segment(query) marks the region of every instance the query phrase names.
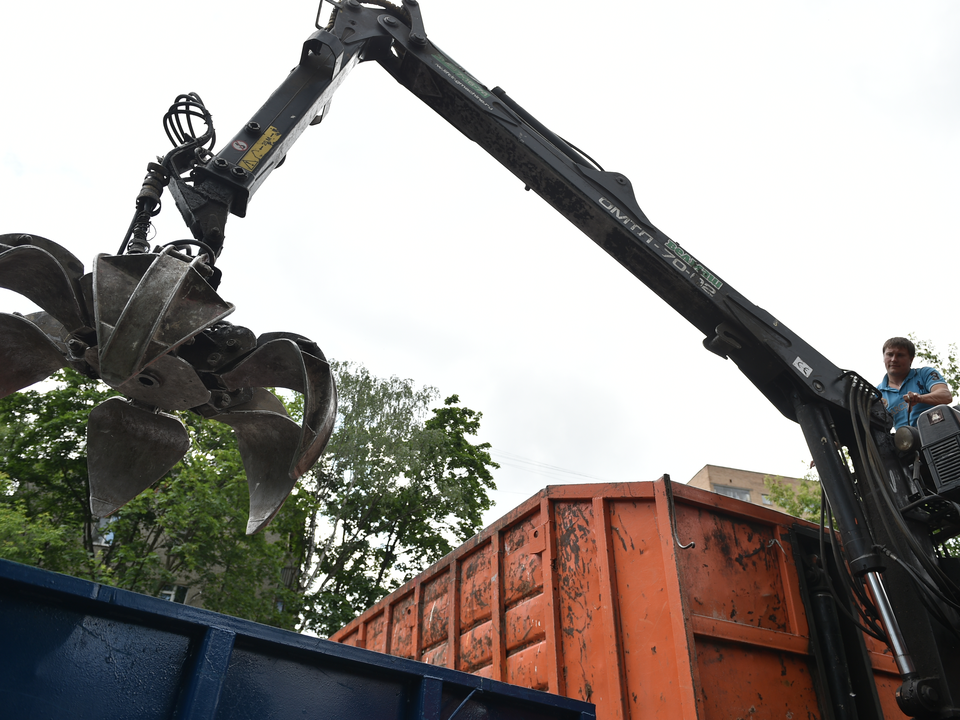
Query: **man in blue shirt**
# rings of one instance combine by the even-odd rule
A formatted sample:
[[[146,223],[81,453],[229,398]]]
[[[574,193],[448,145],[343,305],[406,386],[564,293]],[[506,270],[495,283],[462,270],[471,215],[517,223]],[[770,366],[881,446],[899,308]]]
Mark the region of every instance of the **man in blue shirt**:
[[[905,425],[916,426],[919,415],[934,406],[952,402],[953,396],[942,375],[937,369],[926,367],[912,370],[911,366],[916,352],[914,344],[907,338],[895,337],[886,341],[883,346],[883,358],[887,374],[878,386],[883,398],[884,406],[893,418],[895,429]]]

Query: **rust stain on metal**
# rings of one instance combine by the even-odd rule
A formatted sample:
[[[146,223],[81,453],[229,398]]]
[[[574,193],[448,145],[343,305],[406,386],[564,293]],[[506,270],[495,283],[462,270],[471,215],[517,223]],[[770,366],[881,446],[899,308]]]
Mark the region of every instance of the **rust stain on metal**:
[[[530,596],[541,593],[543,588],[542,559],[540,553],[529,553],[522,549],[505,557],[503,562],[504,584],[504,601],[506,606],[511,606]]]
[[[490,620],[492,614],[493,586],[493,560],[491,548],[489,543],[480,548],[463,561],[461,568],[460,588],[461,600],[461,612],[460,623],[463,630],[471,628],[479,623]]]
[[[756,524],[719,513],[701,509],[695,512],[681,506],[678,510],[678,522],[683,519],[685,533],[705,538],[702,544],[677,556],[682,567],[686,587],[697,607],[697,613],[709,617],[790,633],[789,621],[784,609],[784,593],[777,547],[773,540],[774,527]],[[723,592],[716,591],[722,585]]]
[[[472,672],[478,669],[492,664],[492,635],[490,623],[486,622],[469,630],[460,637],[460,669],[466,672]]]
[[[368,622],[366,632],[366,648],[378,652],[386,652],[386,636],[385,627],[386,625],[384,613],[380,613]]]
[[[423,662],[437,666],[446,667],[448,658],[448,648],[446,644],[444,644],[423,653],[420,659]]]
[[[588,701],[594,696],[595,686],[605,681],[605,663],[599,663],[593,658],[594,653],[609,646],[605,641],[598,611],[609,598],[603,598],[600,590],[597,542],[593,529],[594,519],[592,502],[558,502],[555,506],[557,530],[557,553],[559,582],[561,643],[563,648],[563,670],[566,680],[567,695]]]
[[[421,640],[424,650],[430,649],[436,644],[447,641],[448,637],[450,614],[450,577],[447,573],[425,584],[422,589],[423,607],[421,622]]]
[[[539,514],[523,519],[517,524],[506,530],[503,534],[503,545],[504,553],[507,554],[515,552],[524,546],[529,545],[534,534],[538,529],[541,522]]]
[[[411,592],[394,606],[392,614],[392,633],[390,647],[391,654],[401,657],[414,659],[413,632],[416,619],[414,609],[414,596]]]
[[[547,656],[549,649],[546,643],[539,643],[507,657],[507,674],[506,681],[512,684],[537,690],[547,690],[549,685],[547,674],[548,660]]]
[[[521,604],[507,610],[505,614],[505,641],[507,653],[512,653],[518,649],[544,640],[546,631],[544,600],[543,596],[539,595]]]

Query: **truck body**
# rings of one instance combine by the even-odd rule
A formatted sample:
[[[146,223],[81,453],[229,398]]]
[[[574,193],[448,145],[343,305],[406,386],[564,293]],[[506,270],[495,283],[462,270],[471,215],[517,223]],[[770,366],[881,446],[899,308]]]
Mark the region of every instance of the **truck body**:
[[[830,661],[821,626],[830,619],[815,608],[817,590],[810,578],[820,547],[815,525],[756,505],[662,480],[656,482],[551,486],[531,498],[331,636],[332,640],[596,703],[598,720],[650,718],[708,720],[755,717],[838,718],[851,697],[833,697],[831,683],[838,672],[847,672],[859,717],[903,718],[893,695],[900,679],[887,647],[859,631],[844,638],[844,668]]]
[[[4,717],[35,720],[134,718],[141,720],[257,720],[303,718],[350,720],[440,720],[482,718],[509,720],[594,720],[593,708],[589,704],[513,687],[478,677],[340,645],[331,642],[6,561],[0,560],[0,632],[5,650],[0,661],[0,706]]]

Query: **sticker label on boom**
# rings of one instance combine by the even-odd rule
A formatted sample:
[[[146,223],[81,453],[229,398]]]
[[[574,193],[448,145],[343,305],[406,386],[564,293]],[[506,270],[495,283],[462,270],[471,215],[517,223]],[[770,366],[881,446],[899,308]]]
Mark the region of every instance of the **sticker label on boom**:
[[[793,363],[793,366],[802,374],[806,377],[810,377],[813,371],[812,367],[806,363],[798,356]]]
[[[281,133],[274,127],[270,126],[265,132],[254,144],[239,162],[239,166],[250,172],[254,171],[262,159],[270,152],[281,137]]]

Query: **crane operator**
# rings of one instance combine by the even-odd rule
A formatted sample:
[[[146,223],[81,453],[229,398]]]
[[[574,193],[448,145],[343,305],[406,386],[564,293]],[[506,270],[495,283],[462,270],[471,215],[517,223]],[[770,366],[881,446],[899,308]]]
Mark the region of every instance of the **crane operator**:
[[[892,337],[883,344],[883,358],[886,374],[878,386],[883,398],[883,404],[893,418],[895,429],[907,425],[916,426],[920,414],[934,406],[952,402],[953,396],[941,373],[936,368],[926,367],[915,369],[911,368],[916,352],[914,343],[905,337]]]

